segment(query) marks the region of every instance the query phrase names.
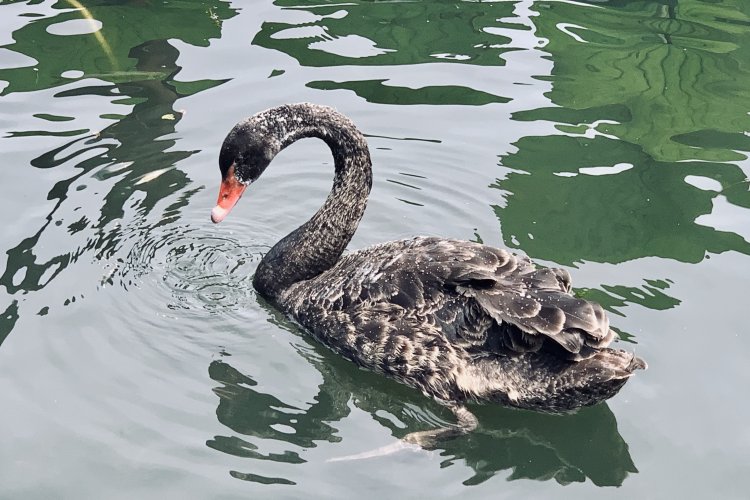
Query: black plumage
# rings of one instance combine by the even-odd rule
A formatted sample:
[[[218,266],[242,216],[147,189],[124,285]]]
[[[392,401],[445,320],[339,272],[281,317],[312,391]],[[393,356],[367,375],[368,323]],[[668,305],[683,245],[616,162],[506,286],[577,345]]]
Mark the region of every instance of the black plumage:
[[[607,347],[615,337],[602,306],[574,296],[567,270],[537,267],[526,257],[474,242],[427,237],[390,242],[342,255],[363,214],[371,185],[371,162],[365,139],[349,119],[329,107],[296,103],[266,110],[236,125],[224,142],[219,161],[225,183],[235,183],[241,191],[257,179],[280,150],[302,137],[319,137],[331,147],[335,164],[334,186],[322,207],[311,219],[277,243],[260,262],[253,284],[260,293],[333,350],[361,366],[389,375],[450,406],[459,419],[459,432],[472,429],[477,422],[463,405],[467,402],[491,402],[542,411],[560,412],[595,403],[615,395],[635,370],[647,365],[633,354]],[[227,205],[221,196],[211,217],[220,221],[236,200]]]

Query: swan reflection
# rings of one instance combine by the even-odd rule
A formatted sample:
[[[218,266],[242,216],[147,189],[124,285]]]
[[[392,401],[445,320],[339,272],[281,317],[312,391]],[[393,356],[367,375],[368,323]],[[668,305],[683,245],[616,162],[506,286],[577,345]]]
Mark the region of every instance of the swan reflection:
[[[209,367],[209,375],[217,384],[214,390],[219,399],[216,418],[233,433],[214,437],[205,443],[213,449],[245,459],[268,461],[300,466],[311,460],[309,449],[323,447],[331,458],[345,455],[337,425],[349,417],[354,407],[368,413],[397,439],[434,424],[434,419],[450,420],[450,412],[417,392],[378,375],[361,370],[318,345],[300,353],[319,371],[323,379],[311,404],[305,406],[288,404],[275,395],[264,392],[263,387],[251,374],[238,371],[225,358],[213,361]],[[463,462],[472,469],[473,474],[462,482],[467,485],[482,483],[501,471],[509,470],[508,479],[554,480],[561,485],[588,480],[598,486],[620,486],[630,473],[637,472],[626,443],[618,431],[615,416],[606,404],[599,404],[568,415],[553,415],[509,409],[497,406],[473,406],[473,410],[479,418],[480,426],[475,432],[440,442],[434,451],[444,467]],[[293,478],[269,478],[250,472],[230,471],[233,477],[265,484],[296,484]],[[281,446],[282,452],[263,452],[264,448]],[[248,463],[246,470],[254,470],[258,464]],[[285,468],[286,476],[294,476],[293,469]]]

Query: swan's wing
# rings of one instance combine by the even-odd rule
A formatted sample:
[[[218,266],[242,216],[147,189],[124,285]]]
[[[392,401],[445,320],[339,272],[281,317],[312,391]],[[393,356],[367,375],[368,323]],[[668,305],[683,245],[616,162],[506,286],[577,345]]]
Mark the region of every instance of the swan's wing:
[[[452,383],[459,366],[467,365],[468,355],[448,340],[436,324],[396,304],[385,302],[361,302],[343,310],[327,308],[325,303],[306,301],[295,313],[296,319],[326,345],[342,356],[365,368],[389,375],[433,397],[447,401],[454,400],[460,397]]]
[[[416,240],[380,269],[382,279],[368,287],[368,291],[375,291],[407,309],[420,310],[435,317],[447,332],[475,345],[483,344],[493,332],[499,334],[506,348],[519,352],[538,349],[544,338],[551,338],[570,353],[572,358],[588,357],[597,349],[608,345],[614,337],[604,310],[597,304],[573,296],[570,292],[570,277],[566,270],[551,268],[538,268],[526,257],[513,254],[505,250],[465,241],[425,238]]]
[[[547,338],[552,339],[568,352],[571,359],[585,358],[610,343],[614,336],[601,306],[573,296],[570,292],[570,277],[566,270],[551,268],[538,268],[526,257],[513,254],[505,250],[470,242],[436,238],[418,238],[387,243],[345,255],[332,269],[311,280],[296,285],[290,291],[290,305],[296,316],[303,309],[318,307],[323,311],[339,311],[350,312],[394,305],[434,326],[452,343],[471,348],[474,352],[506,350],[521,352],[538,350]]]

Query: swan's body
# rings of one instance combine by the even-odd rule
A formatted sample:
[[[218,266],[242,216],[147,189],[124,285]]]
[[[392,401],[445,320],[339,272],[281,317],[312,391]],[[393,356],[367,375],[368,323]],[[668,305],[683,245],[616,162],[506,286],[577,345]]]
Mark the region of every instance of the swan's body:
[[[562,269],[538,268],[527,258],[474,242],[435,238],[420,238],[390,242],[341,256],[363,214],[371,184],[371,164],[365,138],[348,119],[330,108],[305,103],[272,108],[236,125],[223,144],[220,161],[223,179],[219,203],[211,214],[215,223],[223,219],[248,185],[257,179],[280,150],[302,137],[320,137],[331,147],[336,165],[333,190],[320,210],[307,222],[277,243],[261,261],[253,282],[258,292],[312,333],[320,341],[356,364],[391,376],[452,407],[465,431],[477,424],[473,416],[462,405],[468,401],[491,402],[543,411],[560,412],[595,403],[615,395],[637,368],[645,368],[645,362],[627,352],[607,348],[614,336],[602,307],[571,295],[569,274]]]

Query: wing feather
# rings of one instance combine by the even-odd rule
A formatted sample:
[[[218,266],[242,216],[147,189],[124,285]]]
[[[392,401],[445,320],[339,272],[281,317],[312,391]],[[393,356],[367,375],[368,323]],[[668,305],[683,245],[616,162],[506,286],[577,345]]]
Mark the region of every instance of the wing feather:
[[[571,277],[566,270],[554,268],[538,268],[526,257],[513,254],[505,250],[463,241],[425,238],[419,241],[402,256],[398,263],[404,268],[417,269],[418,275],[404,274],[411,280],[418,280],[422,285],[422,290],[447,289],[477,304],[480,310],[494,321],[494,327],[510,324],[526,335],[508,337],[510,329],[501,329],[507,338],[505,344],[515,349],[522,350],[536,343],[521,340],[526,337],[542,336],[553,340],[571,354],[577,356],[590,355],[594,350],[609,344],[614,336],[605,313],[599,305],[571,295]],[[479,331],[471,326],[480,322],[477,317],[452,311],[452,320],[459,325],[456,334],[473,343],[486,341],[487,330]],[[428,307],[432,300],[425,300],[422,304]],[[464,303],[462,307],[468,311],[473,309]],[[490,329],[493,325],[484,323],[483,327]],[[397,275],[394,268],[386,271]],[[402,279],[400,283],[409,287]]]
[[[589,357],[612,341],[615,335],[601,306],[574,296],[571,292],[571,278],[566,270],[554,268],[537,268],[528,257],[513,254],[506,250],[466,241],[432,238],[416,238],[388,243],[347,255],[316,286],[317,290],[328,290],[329,297],[317,297],[317,291],[312,289],[298,295],[308,301],[324,300],[341,305],[343,309],[376,308],[376,304],[385,303],[398,307],[428,324],[435,324],[447,339],[457,345],[472,346],[475,352],[500,348],[521,352],[538,350],[546,338],[559,345],[574,359]],[[343,293],[333,295],[330,289],[340,289]]]

